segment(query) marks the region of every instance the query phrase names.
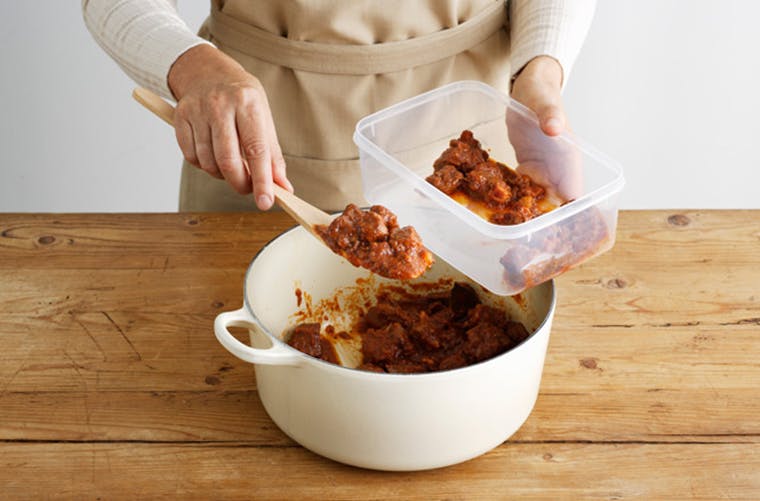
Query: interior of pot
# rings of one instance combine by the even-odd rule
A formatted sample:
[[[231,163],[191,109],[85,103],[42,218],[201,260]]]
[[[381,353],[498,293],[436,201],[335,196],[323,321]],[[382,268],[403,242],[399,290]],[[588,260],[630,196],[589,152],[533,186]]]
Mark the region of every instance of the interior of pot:
[[[362,309],[376,302],[375,293],[383,284],[403,287],[405,283],[380,277],[364,269],[355,267],[331,251],[314,236],[298,226],[275,238],[261,250],[250,265],[245,282],[245,305],[269,336],[280,339],[296,324],[303,321],[320,321],[324,327],[330,323],[338,331],[349,331],[354,320]],[[409,284],[436,284],[425,290],[432,291],[450,289],[452,280],[465,282],[474,287],[482,302],[505,310],[511,319],[520,322],[532,333],[541,325],[551,310],[554,293],[552,282],[547,282],[515,296],[500,296],[490,293],[439,258],[423,276],[409,282]],[[347,343],[345,347],[336,346],[344,366],[355,367],[361,361],[356,359],[356,344]],[[320,302],[330,302],[329,312],[319,310]]]

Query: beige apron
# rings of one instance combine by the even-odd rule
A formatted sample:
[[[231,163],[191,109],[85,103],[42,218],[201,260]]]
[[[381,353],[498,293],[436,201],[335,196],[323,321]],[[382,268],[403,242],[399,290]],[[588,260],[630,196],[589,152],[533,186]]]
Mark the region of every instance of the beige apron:
[[[342,210],[348,202],[366,204],[362,193],[357,149],[352,140],[355,125],[360,118],[402,100],[456,80],[480,80],[503,90],[507,89],[509,78],[509,47],[506,26],[507,12],[505,0],[213,0],[211,13],[200,33],[261,81],[269,99],[279,140],[287,165],[288,176],[299,196],[326,210]],[[184,164],[180,192],[180,211],[255,211],[253,196],[239,196],[224,181],[215,179],[195,167]]]

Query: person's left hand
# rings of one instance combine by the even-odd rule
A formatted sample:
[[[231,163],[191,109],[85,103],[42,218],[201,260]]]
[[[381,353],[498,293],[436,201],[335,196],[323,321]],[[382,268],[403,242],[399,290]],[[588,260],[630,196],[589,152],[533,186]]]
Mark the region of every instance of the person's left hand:
[[[565,130],[566,120],[560,93],[563,79],[563,71],[558,61],[548,56],[538,56],[530,61],[522,70],[514,81],[511,92],[512,97],[530,109],[537,115],[542,131],[549,136],[557,136]]]
[[[511,94],[512,98],[521,103],[535,113],[539,122],[538,127],[530,120],[511,109],[507,109],[507,123],[509,139],[514,149],[518,163],[517,170],[529,176],[565,201],[579,197],[582,191],[582,172],[579,152],[569,142],[558,136],[567,130],[566,118],[562,102],[561,93],[563,74],[562,68],[557,60],[547,56],[538,56],[530,61],[522,70],[514,81]]]

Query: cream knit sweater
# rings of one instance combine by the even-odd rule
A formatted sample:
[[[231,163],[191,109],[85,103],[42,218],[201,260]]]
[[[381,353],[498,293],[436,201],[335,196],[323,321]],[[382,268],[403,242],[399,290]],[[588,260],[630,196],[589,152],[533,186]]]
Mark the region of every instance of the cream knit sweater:
[[[85,23],[96,40],[127,74],[139,84],[168,98],[172,97],[167,82],[168,73],[175,60],[188,49],[200,44],[209,43],[192,32],[178,15],[176,9],[176,0],[81,0]],[[562,66],[565,82],[585,38],[594,13],[595,0],[510,0],[511,59],[513,71],[517,71],[533,58],[540,55],[548,55],[558,60]]]

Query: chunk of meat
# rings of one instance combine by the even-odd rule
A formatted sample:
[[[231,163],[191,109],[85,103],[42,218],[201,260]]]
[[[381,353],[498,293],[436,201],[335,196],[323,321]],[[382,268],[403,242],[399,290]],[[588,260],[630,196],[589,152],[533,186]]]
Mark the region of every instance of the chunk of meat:
[[[458,139],[451,139],[449,146],[433,164],[434,172],[425,179],[442,192],[450,196],[494,224],[509,225],[518,224],[529,220],[553,209],[554,205],[546,199],[546,189],[527,176],[521,174],[503,164],[491,159],[487,153],[469,130],[464,130]]]
[[[461,318],[466,316],[469,310],[475,307],[480,301],[474,289],[468,284],[461,282],[456,282],[453,286],[450,293],[448,306],[452,311],[455,318]]]
[[[339,361],[333,345],[329,340],[322,337],[320,331],[321,327],[319,323],[305,323],[295,326],[287,341],[289,345],[296,349],[313,357],[337,364]]]
[[[506,333],[514,346],[522,342],[529,337],[529,333],[523,324],[519,323],[520,322],[509,321],[506,326]]]
[[[389,230],[386,221],[380,213],[369,211],[362,214],[362,221],[359,227],[360,233],[358,238],[370,243],[382,242],[389,239]]]
[[[511,200],[512,196],[512,191],[510,187],[506,182],[498,166],[492,162],[483,162],[470,171],[466,175],[467,186],[472,194],[477,197],[488,203],[496,203],[500,204]]]
[[[409,340],[405,329],[398,323],[391,323],[380,329],[371,329],[365,332],[362,336],[362,346],[363,362],[371,364],[380,364],[394,361],[399,359],[403,353],[409,346]]]
[[[447,165],[452,165],[462,172],[467,172],[488,158],[488,153],[482,150],[479,142],[474,137],[471,131],[465,130],[461,134],[459,139],[452,139],[449,144],[449,148],[445,150],[439,158],[434,162],[434,169],[437,170]]]
[[[386,302],[377,302],[379,303],[369,308],[362,318],[362,323],[365,328],[379,329],[390,323],[398,323],[407,324],[413,322],[414,318],[413,313]]]
[[[464,178],[464,176],[461,171],[451,164],[446,164],[435,171],[432,175],[427,178],[428,181],[441,191],[449,195],[457,191],[460,187]]]
[[[484,360],[492,357],[504,351],[510,345],[510,340],[505,331],[497,325],[486,322],[475,324],[475,325],[466,331],[467,339],[464,346],[464,353],[475,360]]]
[[[431,266],[434,260],[432,255],[424,246],[417,232],[411,226],[399,227],[396,216],[385,207],[377,205],[372,207],[367,211],[363,211],[353,204],[349,204],[340,216],[334,219],[329,226],[318,226],[316,230],[326,244],[335,252],[344,257],[354,265],[366,268],[384,277],[404,280],[418,277]]]
[[[592,256],[608,241],[610,235],[604,218],[597,208],[591,207],[559,223],[541,235],[541,241],[535,241],[528,245],[511,246],[499,260],[504,268],[504,281],[516,289],[529,288],[560,274]]]

